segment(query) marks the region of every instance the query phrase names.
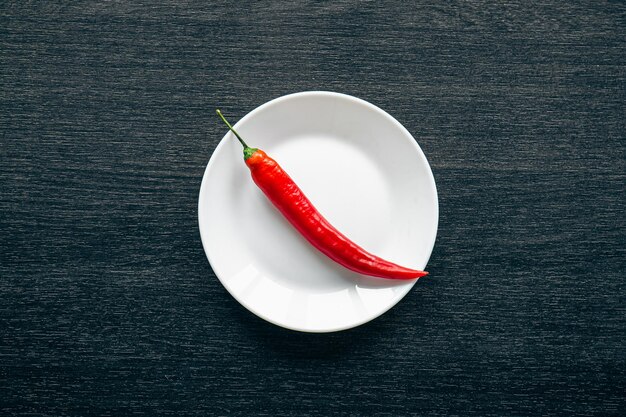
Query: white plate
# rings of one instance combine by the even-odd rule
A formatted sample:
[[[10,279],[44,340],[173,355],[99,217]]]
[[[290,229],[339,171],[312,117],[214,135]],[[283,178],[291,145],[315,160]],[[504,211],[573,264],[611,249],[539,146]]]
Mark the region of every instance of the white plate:
[[[398,264],[417,269],[425,269],[435,241],[438,221],[438,203],[435,182],[427,160],[411,134],[397,121],[381,109],[365,101],[346,95],[327,92],[303,92],[274,99],[250,112],[236,124],[235,128],[251,147],[263,149],[285,169],[318,209],[333,225],[366,250]],[[231,132],[225,135],[210,158],[201,186],[198,211],[200,232],[205,252],[216,275],[232,296],[250,311],[269,322],[294,330],[310,332],[331,332],[355,327],[377,317],[395,305],[413,286],[416,281],[399,281],[368,277],[350,271],[328,259],[311,246],[282,216],[255,185],[243,160],[242,148]],[[237,115],[225,113],[232,123],[237,120]]]

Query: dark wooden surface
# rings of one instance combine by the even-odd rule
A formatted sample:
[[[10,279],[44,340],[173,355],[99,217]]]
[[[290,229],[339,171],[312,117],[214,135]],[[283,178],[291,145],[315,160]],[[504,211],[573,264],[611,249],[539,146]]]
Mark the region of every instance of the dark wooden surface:
[[[84,2],[3,2],[0,9],[0,415],[432,415],[436,416],[571,415],[624,415],[626,383],[625,153],[626,5],[622,2],[285,2]],[[357,329],[328,335],[299,334],[265,323],[241,307],[220,285],[204,255],[197,227],[197,197],[204,168],[224,130],[212,111],[219,104],[235,120],[273,97],[304,90],[331,90],[359,96],[387,110],[414,134],[431,163],[440,194],[440,233],[429,264],[430,275],[387,315]]]

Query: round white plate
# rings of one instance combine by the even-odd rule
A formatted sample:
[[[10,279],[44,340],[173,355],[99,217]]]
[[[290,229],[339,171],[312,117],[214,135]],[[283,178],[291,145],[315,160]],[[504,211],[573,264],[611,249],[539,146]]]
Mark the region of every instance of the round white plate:
[[[323,215],[336,227],[356,243],[372,253],[401,265],[417,269],[425,269],[435,242],[438,220],[438,203],[435,182],[427,160],[411,134],[396,120],[378,107],[355,97],[331,92],[303,92],[280,97],[253,110],[236,124],[235,128],[250,146],[263,149],[285,169]],[[269,322],[294,330],[310,332],[331,332],[355,327],[377,317],[395,305],[413,286],[415,281],[401,281],[367,277],[348,270],[330,260],[316,250],[282,217],[253,182],[243,159],[242,147],[229,131],[220,142],[210,159],[201,185],[198,211],[200,232],[205,252],[216,275],[232,296],[250,311]],[[225,113],[233,123],[238,115]]]

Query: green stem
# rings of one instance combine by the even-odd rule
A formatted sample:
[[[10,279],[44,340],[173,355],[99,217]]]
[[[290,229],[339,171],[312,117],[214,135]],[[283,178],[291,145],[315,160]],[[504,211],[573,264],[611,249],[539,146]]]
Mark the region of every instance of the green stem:
[[[236,137],[242,145],[244,148],[244,150],[250,148],[244,141],[240,136],[234,129],[230,123],[228,122],[219,109],[216,109],[216,112],[223,122],[227,125],[230,130]]]

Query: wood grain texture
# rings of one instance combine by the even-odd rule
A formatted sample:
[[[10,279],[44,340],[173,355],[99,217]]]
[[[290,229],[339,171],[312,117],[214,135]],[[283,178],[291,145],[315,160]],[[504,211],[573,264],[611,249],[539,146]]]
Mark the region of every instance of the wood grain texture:
[[[618,1],[528,2],[281,2],[2,2],[0,17],[0,415],[360,415],[500,416],[505,415],[624,415],[626,384],[626,197],[626,5]],[[219,104],[234,120],[273,97],[304,90],[331,90],[359,96],[387,110],[410,130],[428,156],[438,185],[441,215],[438,239],[429,264],[430,274],[392,311],[360,328],[328,335],[298,334],[267,324],[243,309],[220,285],[204,256],[197,228],[197,197],[204,166],[225,130],[211,112]]]

